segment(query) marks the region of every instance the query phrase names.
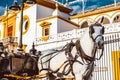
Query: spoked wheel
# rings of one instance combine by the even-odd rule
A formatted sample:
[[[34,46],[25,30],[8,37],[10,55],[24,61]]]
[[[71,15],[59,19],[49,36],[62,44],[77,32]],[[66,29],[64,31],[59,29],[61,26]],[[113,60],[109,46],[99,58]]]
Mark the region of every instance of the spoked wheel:
[[[0,78],[0,80],[17,80],[15,78],[9,77],[3,77],[5,78]]]
[[[7,78],[1,78],[0,80],[10,80]]]

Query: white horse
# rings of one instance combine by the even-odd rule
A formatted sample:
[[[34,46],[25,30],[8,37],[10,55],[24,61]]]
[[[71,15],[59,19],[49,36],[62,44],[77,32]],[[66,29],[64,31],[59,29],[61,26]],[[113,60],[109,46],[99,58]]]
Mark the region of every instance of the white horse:
[[[88,29],[85,32],[82,37],[75,42],[71,42],[66,45],[61,49],[57,50],[50,50],[42,52],[42,54],[39,59],[38,62],[38,66],[41,74],[46,73],[44,74],[48,75],[46,79],[44,80],[54,80],[58,78],[59,77],[73,77],[77,80],[91,80],[91,75],[94,69],[94,61],[98,58],[95,58],[97,48],[98,49],[102,49],[102,52],[99,58],[97,59],[100,59],[102,57],[103,53],[104,40],[103,37],[104,32],[104,28],[100,23],[96,22],[95,24],[90,25]],[[55,76],[57,77],[54,77]]]

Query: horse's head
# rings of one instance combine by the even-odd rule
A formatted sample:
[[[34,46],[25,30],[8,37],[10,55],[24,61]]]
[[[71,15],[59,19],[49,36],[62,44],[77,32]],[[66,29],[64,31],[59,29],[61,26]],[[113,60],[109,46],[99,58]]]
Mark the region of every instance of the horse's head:
[[[97,48],[102,49],[103,48],[104,40],[103,33],[104,35],[104,26],[100,25],[102,24],[97,22],[94,24],[90,25],[89,30],[89,34],[95,44]]]

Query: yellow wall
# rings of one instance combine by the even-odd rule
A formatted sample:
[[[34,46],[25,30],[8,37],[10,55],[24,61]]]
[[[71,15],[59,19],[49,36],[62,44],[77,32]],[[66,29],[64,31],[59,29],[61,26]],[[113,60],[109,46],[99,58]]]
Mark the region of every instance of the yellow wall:
[[[114,80],[120,80],[120,51],[113,51],[112,54],[112,60],[113,66],[114,76]]]
[[[3,33],[2,31],[3,35],[0,36],[3,38],[9,37],[7,36],[8,32],[7,29],[8,31],[8,26],[10,25],[14,26],[12,28],[12,36],[15,36],[15,32],[16,24],[16,15],[13,15],[9,17],[4,19],[3,22],[4,28],[3,29]]]

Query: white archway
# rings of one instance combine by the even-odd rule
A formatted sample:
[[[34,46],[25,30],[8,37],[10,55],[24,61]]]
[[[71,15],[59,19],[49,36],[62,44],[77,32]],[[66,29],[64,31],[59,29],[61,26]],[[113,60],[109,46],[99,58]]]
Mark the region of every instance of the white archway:
[[[100,20],[102,16],[104,16],[103,22],[101,23],[106,24],[110,24],[111,22],[109,17],[104,15],[102,15],[98,17],[97,17],[95,21],[99,21]]]
[[[116,13],[112,18],[112,23],[115,23],[120,22],[120,12],[118,13]]]

